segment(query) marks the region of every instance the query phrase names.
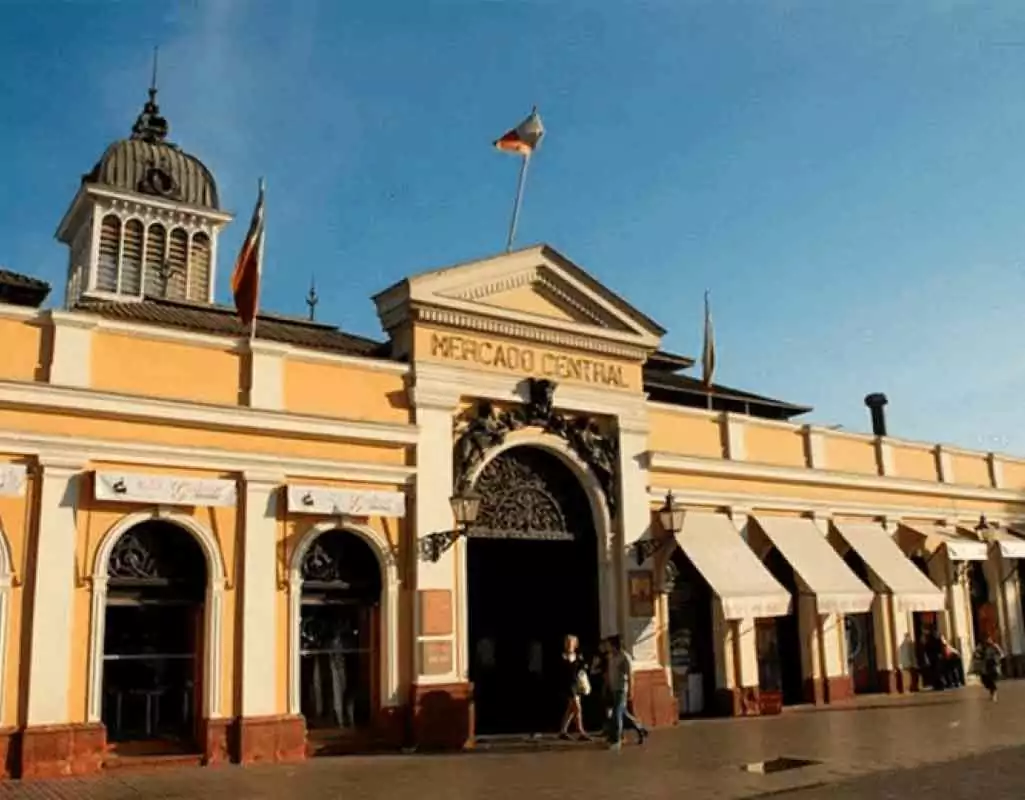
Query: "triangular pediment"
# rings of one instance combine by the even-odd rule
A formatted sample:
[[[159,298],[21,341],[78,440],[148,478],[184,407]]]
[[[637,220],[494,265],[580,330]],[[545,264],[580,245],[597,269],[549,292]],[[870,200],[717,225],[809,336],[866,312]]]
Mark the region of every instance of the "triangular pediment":
[[[617,341],[645,348],[657,348],[664,331],[660,326],[550,247],[539,246],[457,266],[421,274],[403,281],[375,298],[385,328],[389,329],[414,308],[438,309]]]

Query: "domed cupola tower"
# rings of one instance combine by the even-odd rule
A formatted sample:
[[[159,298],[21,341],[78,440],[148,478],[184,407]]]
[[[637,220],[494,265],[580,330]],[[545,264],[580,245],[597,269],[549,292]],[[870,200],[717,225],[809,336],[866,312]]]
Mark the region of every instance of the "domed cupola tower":
[[[198,159],[167,140],[169,125],[158,109],[155,76],[148,100],[133,126],[130,137],[111,144],[90,172],[83,176],[79,191],[59,226],[56,237],[71,248],[66,293],[66,306],[71,309],[83,298],[130,301],[149,297],[203,303],[213,303],[218,233],[233,217],[220,209],[216,183],[209,169]]]

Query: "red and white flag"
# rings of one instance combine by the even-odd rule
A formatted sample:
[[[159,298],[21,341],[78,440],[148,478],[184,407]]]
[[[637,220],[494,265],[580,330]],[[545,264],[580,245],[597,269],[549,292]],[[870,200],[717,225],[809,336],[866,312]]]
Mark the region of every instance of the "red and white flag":
[[[239,318],[254,331],[258,306],[264,236],[264,185],[261,179],[259,187],[259,193],[249,229],[236,261],[231,280],[231,286],[235,305]]]
[[[494,142],[495,147],[500,151],[512,153],[527,157],[531,155],[538,147],[544,135],[544,128],[540,117],[535,106],[528,118]]]

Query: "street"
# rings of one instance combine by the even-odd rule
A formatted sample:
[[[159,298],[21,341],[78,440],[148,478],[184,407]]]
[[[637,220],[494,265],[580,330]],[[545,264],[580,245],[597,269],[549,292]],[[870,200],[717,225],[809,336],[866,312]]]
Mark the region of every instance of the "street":
[[[728,799],[767,796],[811,800],[926,796],[932,793],[948,798],[1019,797],[1025,792],[1025,684],[1005,683],[999,704],[991,704],[981,688],[895,699],[879,698],[857,708],[789,711],[775,718],[686,722],[673,729],[656,731],[644,747],[628,746],[620,753],[592,748],[510,753],[472,753],[441,756],[414,755],[317,759],[300,765],[242,768],[192,769],[24,784],[0,784],[0,799],[113,800],[230,796],[234,800],[409,799],[440,800],[586,797],[590,800],[679,797]],[[743,766],[783,758],[816,762],[769,774],[745,770]]]

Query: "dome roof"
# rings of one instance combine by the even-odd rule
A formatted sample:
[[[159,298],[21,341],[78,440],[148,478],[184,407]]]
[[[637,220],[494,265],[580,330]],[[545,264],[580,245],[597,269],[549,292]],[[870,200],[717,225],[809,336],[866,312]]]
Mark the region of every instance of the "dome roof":
[[[212,174],[200,160],[167,141],[168,125],[166,120],[160,116],[156,100],[156,90],[151,88],[149,100],[134,125],[130,138],[118,141],[110,145],[90,172],[83,177],[83,183],[96,184],[155,196],[176,202],[218,210],[220,206],[216,184]]]

